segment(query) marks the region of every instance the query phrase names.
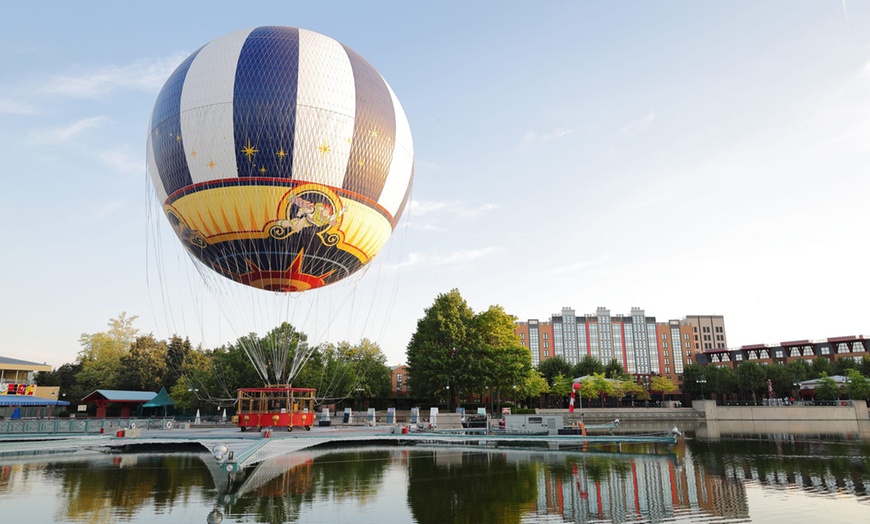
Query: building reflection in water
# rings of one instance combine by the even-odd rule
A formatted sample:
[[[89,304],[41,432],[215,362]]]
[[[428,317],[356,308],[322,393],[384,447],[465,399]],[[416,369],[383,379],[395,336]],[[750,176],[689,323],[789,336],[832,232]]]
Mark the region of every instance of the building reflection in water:
[[[276,457],[231,477],[220,470],[209,453],[111,454],[17,457],[0,462],[0,510],[10,514],[23,509],[37,521],[121,522],[153,516],[183,520],[193,514],[208,522],[264,521],[269,522],[305,522],[314,516],[326,522],[352,511],[370,521],[414,521],[421,524],[451,522],[532,522],[556,517],[565,522],[695,520],[712,519],[722,522],[746,522],[753,514],[748,489],[774,490],[788,501],[800,494],[844,502],[850,499],[865,512],[870,502],[866,487],[870,479],[870,443],[865,440],[849,440],[852,436],[796,437],[790,434],[768,434],[751,438],[707,440],[689,438],[672,450],[640,446],[601,447],[585,452],[526,449],[391,447],[302,451]],[[39,496],[51,503],[33,504]],[[850,514],[830,515],[833,520]]]

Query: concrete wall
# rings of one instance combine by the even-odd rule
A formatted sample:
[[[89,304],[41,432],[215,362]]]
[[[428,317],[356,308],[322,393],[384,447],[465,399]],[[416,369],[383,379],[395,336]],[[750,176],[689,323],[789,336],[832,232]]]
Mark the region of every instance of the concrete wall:
[[[703,413],[706,420],[731,421],[771,421],[775,420],[786,421],[845,421],[866,420],[870,419],[867,406],[863,401],[834,406],[804,406],[800,405],[784,406],[717,406],[715,401],[694,401],[693,409]]]

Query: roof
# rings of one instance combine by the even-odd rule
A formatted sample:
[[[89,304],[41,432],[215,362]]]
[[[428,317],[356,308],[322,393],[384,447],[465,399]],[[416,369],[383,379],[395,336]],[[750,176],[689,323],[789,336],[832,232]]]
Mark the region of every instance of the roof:
[[[52,367],[44,363],[40,363],[5,357],[0,356],[0,368],[7,366],[15,366],[11,369],[16,369],[40,371],[46,370],[51,371]]]
[[[821,379],[813,379],[809,380],[798,382],[799,389],[814,389],[821,381]],[[839,386],[845,385],[847,382],[847,377],[840,375],[832,375],[827,378],[831,379]]]
[[[175,404],[173,400],[172,400],[164,387],[162,387],[160,391],[157,395],[147,402],[141,406],[147,408],[152,407],[156,407],[171,406]]]
[[[29,395],[0,395],[0,406],[68,406],[70,403],[66,401],[36,397]]]
[[[158,394],[153,392],[130,391],[118,390],[97,390],[82,398],[82,402],[92,402],[100,399],[104,399],[112,402],[143,403],[153,399]]]

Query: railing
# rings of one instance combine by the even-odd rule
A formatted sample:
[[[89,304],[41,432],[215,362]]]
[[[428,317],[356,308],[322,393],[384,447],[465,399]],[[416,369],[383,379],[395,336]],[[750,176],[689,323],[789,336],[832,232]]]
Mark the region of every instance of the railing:
[[[121,429],[139,428],[144,429],[170,429],[176,425],[175,419],[170,417],[162,418],[91,418],[84,419],[62,418],[12,419],[0,420],[0,435],[27,434],[88,434],[113,433]]]

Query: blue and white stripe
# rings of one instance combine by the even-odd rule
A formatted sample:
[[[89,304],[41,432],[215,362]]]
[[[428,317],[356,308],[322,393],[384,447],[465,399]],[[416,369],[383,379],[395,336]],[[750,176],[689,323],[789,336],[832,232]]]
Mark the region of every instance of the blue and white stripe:
[[[175,192],[189,190],[192,185],[250,177],[291,179],[295,181],[319,183],[342,190],[342,194],[379,204],[394,219],[400,214],[408,196],[408,190],[413,174],[413,143],[407,117],[392,90],[377,71],[358,54],[329,37],[303,29],[267,26],[234,32],[214,40],[190,56],[173,72],[157,99],[149,126],[147,161],[161,204],[167,202]],[[252,155],[242,151],[249,146],[257,151]]]

